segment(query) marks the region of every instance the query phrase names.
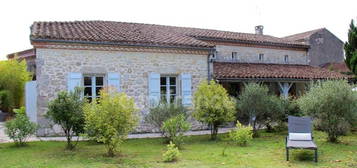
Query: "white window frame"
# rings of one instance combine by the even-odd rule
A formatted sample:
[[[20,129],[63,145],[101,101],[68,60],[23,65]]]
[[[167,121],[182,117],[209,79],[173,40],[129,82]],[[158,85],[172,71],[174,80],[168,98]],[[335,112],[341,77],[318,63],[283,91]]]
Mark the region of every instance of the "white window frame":
[[[238,59],[238,52],[232,52],[231,57],[231,58],[233,61],[237,61]]]
[[[259,59],[258,57],[259,61],[262,61],[260,62],[264,61],[264,54],[263,53],[259,53],[259,57],[258,55]]]
[[[179,95],[179,83],[178,81],[179,79],[177,75],[161,75],[160,78],[160,95],[161,93],[161,87],[164,86],[166,87],[166,94],[165,92],[166,101],[164,102],[168,103],[172,103],[170,101],[170,97],[173,96],[175,96],[175,100],[174,101],[176,100]],[[175,94],[171,94],[170,91],[170,87],[171,87],[173,86],[175,87],[176,93]],[[175,85],[171,85],[170,82],[170,78],[171,78],[174,77],[175,79]],[[166,80],[166,84],[164,85],[161,84],[161,78],[165,78]],[[164,101],[162,99],[162,96],[160,96],[160,101]]]
[[[92,100],[92,101],[100,97],[100,95],[96,95],[96,88],[99,87],[104,88],[106,85],[106,76],[101,74],[84,74],[82,80],[82,85],[84,88],[85,89],[86,87],[90,87],[91,89],[92,95],[90,96],[86,96],[83,89],[83,97],[86,98],[91,98]],[[103,79],[103,85],[96,85],[96,78],[98,77],[102,77]],[[90,77],[91,79],[91,85],[85,85],[84,82],[84,78],[87,78],[85,77]]]
[[[289,59],[288,55],[284,55],[284,61],[285,63],[289,63]]]

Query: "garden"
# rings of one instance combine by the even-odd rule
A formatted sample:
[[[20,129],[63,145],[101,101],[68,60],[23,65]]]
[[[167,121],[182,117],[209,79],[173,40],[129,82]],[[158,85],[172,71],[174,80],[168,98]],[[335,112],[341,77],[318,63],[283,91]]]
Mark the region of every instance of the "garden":
[[[74,92],[63,91],[58,93],[57,98],[49,102],[48,111],[46,117],[55,124],[61,126],[67,141],[63,142],[48,141],[26,142],[27,138],[35,133],[38,126],[30,122],[26,115],[24,108],[14,109],[15,115],[14,119],[7,121],[5,133],[15,142],[0,144],[0,155],[1,167],[357,167],[357,136],[356,132],[357,100],[357,93],[352,90],[352,86],[344,80],[317,82],[313,84],[307,93],[298,99],[285,98],[269,93],[269,89],[262,83],[250,83],[246,85],[244,91],[236,98],[230,97],[225,89],[219,84],[213,81],[200,83],[194,95],[192,106],[183,106],[180,100],[170,104],[158,102],[151,107],[150,112],[143,120],[151,124],[162,134],[162,138],[127,139],[127,135],[135,128],[139,121],[138,112],[133,99],[113,88],[106,88],[101,91],[101,97],[97,100],[90,103],[81,98],[81,88],[76,88]],[[301,116],[311,116],[314,121],[314,140],[319,149],[319,163],[313,162],[313,152],[308,150],[292,150],[290,162],[285,160],[285,138],[288,134],[287,129],[287,119],[288,115]],[[211,131],[210,135],[187,136],[183,135],[192,128],[188,121],[193,118],[207,125]],[[227,125],[235,123],[235,128],[224,134],[218,134],[219,127]],[[77,136],[85,137],[88,141],[78,141]]]

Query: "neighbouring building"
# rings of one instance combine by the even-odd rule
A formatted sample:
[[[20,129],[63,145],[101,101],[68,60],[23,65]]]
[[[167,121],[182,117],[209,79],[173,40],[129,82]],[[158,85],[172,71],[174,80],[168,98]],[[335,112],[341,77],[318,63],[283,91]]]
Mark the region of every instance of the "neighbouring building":
[[[46,112],[48,102],[54,98],[59,91],[66,90],[71,91],[78,86],[84,87],[83,97],[92,100],[99,97],[99,90],[106,86],[112,86],[134,98],[142,119],[148,113],[151,104],[160,101],[171,102],[178,98],[182,99],[183,104],[189,106],[193,104],[191,98],[200,82],[214,79],[223,85],[231,95],[238,95],[246,82],[261,82],[267,84],[275,94],[286,96],[303,94],[307,84],[314,80],[337,79],[347,79],[345,75],[322,68],[309,65],[309,43],[270,36],[263,34],[263,26],[256,26],[255,34],[193,28],[133,23],[102,21],[76,21],[72,22],[34,22],[31,28],[30,40],[36,54],[36,81],[29,87],[28,91],[33,90],[28,99],[37,99],[33,103],[28,105],[28,113],[35,114],[34,120],[42,126],[38,135],[47,135],[56,131],[43,116]],[[153,128],[142,120],[137,128],[136,132],[152,132]],[[192,120],[195,130],[207,127]]]
[[[32,73],[32,80],[36,80],[36,61],[35,63],[36,57],[35,50],[33,49],[29,49],[18,52],[9,54],[7,56],[8,59],[16,59],[20,61],[21,61],[25,60],[27,65],[27,70]]]
[[[309,65],[317,66],[321,66],[330,63],[343,63],[344,61],[344,54],[343,47],[344,43],[337,37],[335,35],[325,28],[321,28],[319,29],[313,30],[284,37],[284,39],[291,41],[301,42],[305,44],[308,44],[310,47],[308,51],[308,61]]]

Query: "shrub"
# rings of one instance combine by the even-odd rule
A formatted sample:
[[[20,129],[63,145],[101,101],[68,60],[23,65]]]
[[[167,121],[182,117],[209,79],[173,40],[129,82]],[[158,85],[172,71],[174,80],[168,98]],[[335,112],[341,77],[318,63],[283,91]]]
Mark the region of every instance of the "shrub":
[[[74,92],[69,92],[63,91],[58,93],[57,97],[53,100],[49,102],[48,109],[46,116],[56,124],[60,125],[64,132],[66,137],[67,143],[66,148],[70,150],[74,149],[77,144],[78,138],[75,144],[72,141],[73,136],[79,136],[79,134],[84,132],[84,119],[83,108],[85,101],[81,97],[81,89],[76,88]]]
[[[20,108],[24,103],[25,83],[31,79],[31,75],[27,70],[26,62],[24,61],[18,62],[20,61],[14,60],[7,60],[5,61],[0,61],[0,91],[6,90],[7,93],[5,98],[5,102],[9,102],[4,104],[3,102],[1,106],[0,105],[0,110],[4,111],[11,112],[13,108]],[[1,101],[4,102],[4,100]]]
[[[171,162],[176,161],[181,154],[180,154],[179,150],[175,145],[174,143],[170,142],[171,143],[167,145],[167,151],[163,154],[163,158],[164,162]]]
[[[235,143],[236,144],[241,146],[245,146],[251,141],[253,137],[253,133],[252,132],[253,128],[250,126],[245,126],[238,122],[237,121],[236,128],[230,131],[228,135],[229,139]]]
[[[151,124],[158,129],[163,133],[161,129],[162,129],[162,125],[164,122],[165,121],[171,118],[181,114],[185,116],[186,118],[188,111],[188,109],[182,105],[181,101],[177,101],[176,103],[170,103],[162,102],[160,103],[156,106],[152,108],[150,108],[150,112],[145,118],[145,120],[146,122]]]
[[[8,137],[14,141],[17,146],[23,146],[26,142],[27,138],[31,136],[32,135],[34,135],[37,129],[37,125],[34,123],[32,123],[26,115],[25,109],[26,108],[22,107],[19,109],[14,109],[16,116],[15,118],[5,123],[5,132]]]
[[[1,90],[0,93],[0,110],[3,111],[9,112],[14,106],[14,102],[13,97],[10,91],[6,90]]]
[[[194,110],[193,115],[197,120],[208,124],[211,128],[211,139],[213,140],[217,138],[218,128],[220,125],[235,119],[234,115],[235,113],[235,100],[229,96],[227,92],[221,85],[217,83],[212,80],[209,84],[205,81],[200,83],[194,95]]]
[[[278,97],[274,95],[269,95],[268,92],[269,91],[267,87],[263,85],[254,83],[248,83],[245,87],[241,94],[239,95],[237,103],[238,113],[238,118],[247,118],[250,124],[253,128],[253,137],[258,135],[257,131],[261,126],[265,125],[269,128],[271,123],[279,120],[284,113],[284,106],[282,100]]]
[[[138,118],[136,114],[137,110],[135,106],[134,99],[129,97],[124,93],[120,93],[116,92],[113,88],[108,88],[100,92],[100,97],[98,103],[94,101],[90,104],[86,104],[84,108],[85,116],[85,128],[86,132],[90,132],[89,136],[100,142],[104,143],[107,149],[107,153],[110,157],[114,156],[118,146],[123,140],[125,140],[129,132],[136,126]]]
[[[189,124],[186,120],[186,117],[182,114],[181,114],[167,120],[163,123],[162,128],[164,135],[167,139],[169,142],[173,142],[176,146],[180,148],[182,146],[184,139],[184,133],[188,131],[191,127],[190,122]]]
[[[357,108],[357,93],[352,92],[352,87],[345,81],[339,80],[341,81],[327,81],[320,83],[314,84],[310,90],[303,96],[298,99],[298,103],[300,108],[305,114],[310,115],[316,120],[321,122],[318,122],[320,129],[328,134],[328,141],[333,142],[337,142],[340,135],[344,132],[348,131],[355,120],[356,122]]]

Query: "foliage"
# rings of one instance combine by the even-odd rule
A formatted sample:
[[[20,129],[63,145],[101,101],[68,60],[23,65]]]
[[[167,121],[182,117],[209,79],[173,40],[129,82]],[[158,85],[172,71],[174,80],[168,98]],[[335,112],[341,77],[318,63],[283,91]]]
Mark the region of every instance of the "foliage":
[[[0,110],[5,111],[11,112],[13,108],[18,108],[23,105],[24,101],[24,97],[25,85],[26,82],[31,79],[31,75],[26,69],[26,62],[24,61],[19,62],[15,60],[8,60],[6,61],[0,61],[0,92],[2,91],[6,91],[5,97],[3,92],[2,94],[2,98],[0,106]],[[8,103],[3,103],[6,102]]]
[[[268,92],[269,91],[267,87],[261,84],[253,83],[248,83],[245,87],[241,94],[239,95],[237,103],[238,113],[238,118],[248,118],[249,122],[253,128],[253,136],[257,137],[258,133],[257,131],[261,126],[265,125],[269,128],[272,122],[278,121],[284,114],[284,104],[281,98],[274,95],[269,95]]]
[[[350,128],[351,124],[356,121],[357,111],[357,93],[353,92],[351,86],[345,81],[341,80],[339,81],[327,81],[320,83],[314,84],[310,90],[310,91],[300,98],[299,97],[298,103],[302,111],[308,115],[311,115],[315,120],[319,120],[319,127],[328,134],[328,140],[331,142],[337,142],[339,136],[344,132]]]
[[[350,28],[348,32],[348,42],[346,42],[344,46],[345,54],[346,59],[345,62],[349,69],[355,74],[357,74],[357,28],[353,20],[352,20],[350,24]]]
[[[200,83],[194,95],[194,111],[193,115],[197,120],[208,124],[211,128],[211,138],[212,140],[216,139],[218,131],[218,127],[222,124],[234,120],[235,108],[235,100],[229,96],[226,90],[219,84],[212,80],[209,84],[205,81]]]
[[[5,111],[12,111],[10,110],[14,107],[14,103],[13,94],[11,94],[11,92],[7,90],[1,90],[0,93],[0,110]]]
[[[253,137],[253,133],[252,132],[253,128],[250,126],[245,126],[238,122],[237,121],[236,128],[230,131],[228,135],[229,139],[235,143],[236,144],[241,146],[245,146],[251,141]]]
[[[66,137],[67,143],[66,148],[70,150],[74,149],[78,142],[78,138],[75,144],[72,141],[73,136],[79,136],[79,134],[84,132],[84,118],[83,109],[85,102],[81,97],[82,90],[80,88],[76,88],[74,92],[69,92],[63,91],[58,93],[57,97],[53,100],[49,102],[48,109],[46,116],[48,118],[56,124],[60,125],[64,132]]]
[[[151,124],[156,127],[156,128],[161,130],[163,122],[171,118],[181,114],[185,116],[185,118],[188,114],[188,109],[182,105],[181,101],[178,100],[176,103],[170,103],[162,102],[157,105],[157,106],[150,108],[150,113],[145,117],[145,121]]]
[[[25,144],[28,137],[31,137],[29,136],[34,135],[37,129],[37,125],[34,123],[32,123],[26,115],[25,109],[26,108],[22,107],[19,109],[14,109],[16,116],[15,118],[5,123],[5,132],[8,137],[14,141],[17,146],[21,146]]]
[[[114,156],[118,146],[126,138],[128,134],[137,124],[138,118],[136,113],[137,111],[133,98],[129,98],[125,93],[120,93],[116,92],[114,88],[108,88],[101,91],[100,96],[98,103],[94,101],[92,103],[85,105],[84,109],[85,115],[85,128],[86,132],[90,132],[89,136],[90,136],[100,142],[104,143],[107,149],[108,156]]]
[[[176,161],[181,154],[180,154],[179,150],[175,145],[174,143],[170,142],[171,143],[167,145],[167,151],[163,154],[163,158],[164,162],[171,162]]]
[[[186,121],[186,117],[182,114],[180,114],[167,120],[163,123],[162,128],[164,135],[168,140],[168,141],[173,142],[176,146],[180,148],[182,146],[184,139],[184,133],[188,131],[191,127],[191,124]]]

